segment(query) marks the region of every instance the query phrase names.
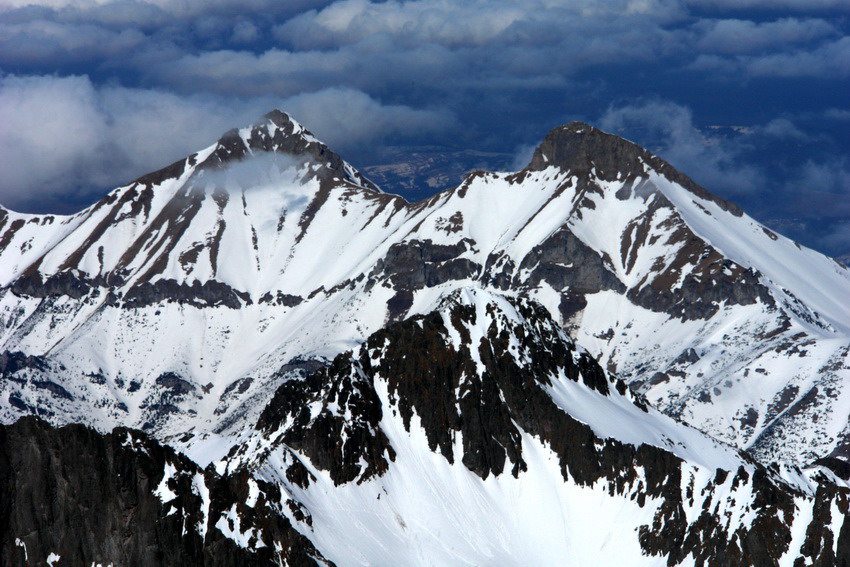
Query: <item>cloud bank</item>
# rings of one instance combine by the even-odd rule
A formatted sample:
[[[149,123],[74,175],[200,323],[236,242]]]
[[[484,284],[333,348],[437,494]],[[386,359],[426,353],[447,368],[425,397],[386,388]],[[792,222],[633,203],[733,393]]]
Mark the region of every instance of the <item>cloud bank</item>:
[[[237,101],[208,96],[181,96],[159,90],[96,85],[86,76],[57,77],[49,76],[7,77],[0,79],[0,193],[0,203],[8,207],[26,210],[32,202],[41,202],[56,207],[65,199],[71,211],[81,203],[103,194],[103,188],[119,185],[207,146],[234,125],[249,124],[271,108],[281,106],[340,151],[381,138],[444,129],[453,116],[443,111],[416,110],[400,105],[385,105],[361,92],[350,89],[334,88],[277,100],[266,98]]]
[[[0,203],[26,209],[74,208],[82,201],[213,142],[220,133],[276,107],[289,111],[353,163],[367,166],[387,146],[408,143],[503,152],[532,147],[551,127],[575,119],[600,120],[603,126],[628,132],[720,195],[748,199],[751,211],[774,214],[773,195],[794,183],[803,194],[842,195],[840,180],[850,148],[850,135],[839,118],[850,111],[850,3],[843,0],[413,0],[5,0],[0,6]],[[801,200],[802,215],[815,215],[823,200]],[[708,126],[747,126],[746,137]],[[50,126],[41,121],[44,114],[55,116]]]

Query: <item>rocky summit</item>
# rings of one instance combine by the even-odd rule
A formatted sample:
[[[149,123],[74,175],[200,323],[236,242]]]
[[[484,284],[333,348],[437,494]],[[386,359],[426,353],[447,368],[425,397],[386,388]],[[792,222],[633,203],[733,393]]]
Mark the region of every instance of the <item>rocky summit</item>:
[[[771,231],[651,153],[628,141],[578,121],[551,130],[520,172],[469,173],[460,184],[414,204],[373,183],[289,116],[276,110],[253,125],[231,131],[204,150],[116,189],[76,216],[30,215],[0,209],[0,554],[3,565],[322,565],[844,565],[850,563],[848,504],[850,469],[850,269]]]

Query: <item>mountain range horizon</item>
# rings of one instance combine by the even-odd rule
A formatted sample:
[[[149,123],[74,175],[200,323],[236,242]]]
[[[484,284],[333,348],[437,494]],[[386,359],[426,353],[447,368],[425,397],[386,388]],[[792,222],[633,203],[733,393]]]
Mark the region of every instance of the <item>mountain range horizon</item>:
[[[414,203],[380,188],[290,116],[276,109],[249,126],[228,130],[214,144],[117,188],[89,207],[73,215],[23,214],[0,208],[0,408],[0,511],[0,557],[11,566],[31,560],[74,564],[249,565],[532,564],[721,565],[843,565],[850,554],[850,268],[769,229],[639,145],[579,121],[550,129],[520,171],[471,171],[460,183]]]

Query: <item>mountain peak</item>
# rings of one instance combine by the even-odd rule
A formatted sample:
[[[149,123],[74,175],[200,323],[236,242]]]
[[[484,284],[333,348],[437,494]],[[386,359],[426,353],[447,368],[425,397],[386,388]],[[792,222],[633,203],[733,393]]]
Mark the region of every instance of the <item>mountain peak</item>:
[[[582,176],[591,174],[603,181],[625,180],[648,176],[648,171],[652,170],[687,189],[699,197],[717,203],[720,207],[736,216],[740,216],[744,213],[737,205],[719,198],[676,169],[669,163],[642,147],[617,135],[606,132],[584,122],[574,121],[552,129],[536,149],[526,170],[539,171],[553,165]]]
[[[242,159],[249,153],[259,151],[285,153],[296,155],[309,154],[315,158],[328,152],[333,153],[310,132],[284,112],[274,109],[247,127],[230,129],[219,138],[215,152],[222,163]]]
[[[294,122],[292,118],[287,114],[279,109],[274,109],[262,116],[263,119],[274,123],[279,126],[282,126],[289,123]]]
[[[553,129],[552,131],[563,130],[577,134],[588,133],[595,130],[596,131],[605,134],[605,133],[597,129],[593,126],[585,122],[579,121],[572,121],[559,127]]]
[[[251,126],[252,129],[261,129],[267,131],[273,136],[275,131],[281,131],[284,136],[289,136],[306,141],[309,144],[316,144],[320,146],[327,147],[323,143],[314,136],[310,131],[288,114],[278,109],[274,109],[267,113]]]
[[[574,121],[553,129],[549,132],[535,151],[528,169],[539,170],[553,165],[578,173],[589,173],[595,169],[596,176],[606,180],[613,180],[643,173],[642,161],[646,161],[651,157],[650,153],[639,146],[620,137],[600,130],[586,123]]]
[[[160,184],[168,179],[175,179],[182,175],[188,166],[195,166],[198,171],[209,169],[214,170],[224,168],[258,154],[267,153],[284,154],[297,157],[321,166],[318,170],[320,176],[355,185],[369,190],[381,192],[379,188],[363,176],[326,145],[319,140],[308,130],[286,113],[275,108],[247,127],[229,129],[209,149],[209,153],[198,163],[198,153],[176,162],[166,167],[136,179],[136,183],[147,185]]]

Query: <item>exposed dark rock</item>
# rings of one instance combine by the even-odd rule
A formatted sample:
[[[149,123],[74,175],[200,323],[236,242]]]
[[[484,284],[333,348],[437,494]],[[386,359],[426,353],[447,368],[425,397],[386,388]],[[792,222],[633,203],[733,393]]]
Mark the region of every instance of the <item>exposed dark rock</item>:
[[[184,172],[188,162],[193,161],[197,154],[194,154],[188,158],[179,160],[159,170],[150,173],[136,179],[135,182],[140,185],[150,186],[159,185],[167,180],[179,178]]]
[[[850,480],[850,464],[846,460],[834,457],[825,457],[815,461],[813,465],[818,466],[822,466],[832,471],[835,475],[844,480]]]
[[[4,209],[0,211],[0,230],[3,230],[2,236],[0,236],[0,252],[4,251],[16,234],[25,224],[25,219],[17,219],[11,222],[7,228],[6,224],[8,220],[8,212]]]
[[[700,359],[700,357],[696,351],[692,348],[688,348],[679,355],[673,362],[673,364],[683,365],[697,363]]]
[[[247,477],[220,477],[211,469],[203,471],[188,460],[137,431],[118,429],[105,436],[78,424],[57,429],[29,416],[10,426],[0,426],[0,564],[9,566],[44,565],[51,552],[61,556],[61,564],[73,565],[246,566],[272,565],[281,560],[290,565],[309,566],[326,563],[309,541],[295,531],[275,509],[284,503],[277,488],[260,482],[260,499],[252,508],[244,504],[249,490]],[[215,527],[219,521],[227,522],[233,513],[240,518],[242,532],[255,529],[250,549],[241,547]],[[200,481],[209,489],[209,510],[205,517],[204,498],[197,486]]]
[[[229,385],[225,389],[221,397],[227,396],[232,393],[237,394],[242,394],[249,389],[255,379],[248,377],[242,378],[235,381]]]
[[[35,388],[40,389],[47,390],[56,397],[72,401],[73,397],[64,387],[49,380],[35,380],[31,382]]]
[[[87,296],[93,288],[98,286],[101,282],[82,277],[70,272],[61,272],[43,279],[39,273],[28,273],[15,280],[9,288],[15,295],[41,298],[48,297],[65,296],[77,299]]]
[[[172,372],[166,372],[157,377],[155,381],[156,384],[168,390],[172,396],[184,396],[196,391],[197,388],[191,383],[183,379],[178,375]]]
[[[395,290],[410,290],[439,285],[449,281],[476,278],[482,267],[467,259],[457,257],[472,246],[472,241],[465,239],[453,245],[435,244],[429,240],[413,240],[392,245],[383,259],[378,262],[369,277],[373,281],[378,279],[390,282]]]
[[[612,290],[623,294],[627,290],[614,273],[610,264],[605,258],[585,244],[566,228],[562,228],[532,250],[520,263],[520,270],[531,270],[527,285],[533,287],[544,281],[559,291],[568,289],[572,294],[593,293],[604,290]]]
[[[172,302],[200,307],[224,306],[236,309],[246,304],[251,304],[250,296],[245,292],[237,290],[221,282],[209,280],[202,284],[196,280],[190,285],[169,279],[160,279],[154,283],[142,282],[131,287],[120,301],[115,297],[110,303],[130,308],[144,307],[162,302]],[[36,297],[40,298],[66,296],[76,299],[84,298],[93,293],[98,294],[101,290],[123,285],[123,278],[117,275],[101,276],[94,278],[86,278],[69,271],[64,271],[43,279],[39,273],[25,274],[14,281],[10,287],[11,291],[18,296]],[[296,296],[284,296],[281,304],[298,304],[291,299]]]
[[[740,416],[738,420],[742,429],[752,428],[757,424],[759,415],[757,410],[751,407],[746,410],[746,412],[744,415]]]
[[[513,281],[513,277],[516,266],[514,262],[507,254],[501,253],[491,253],[487,258],[481,279],[485,284],[494,288],[502,290],[507,290],[511,288]]]
[[[699,197],[716,203],[723,209],[739,217],[744,213],[738,206],[715,196],[678,171],[665,161],[637,145],[615,135],[607,133],[582,122],[572,122],[550,131],[535,151],[527,170],[538,171],[554,165],[584,176],[589,175],[593,171],[598,178],[606,181],[623,180],[632,180],[647,176],[646,166],[651,167],[672,181],[681,185]]]
[[[768,289],[760,283],[758,274],[750,269],[744,269],[728,260],[720,258],[718,253],[716,263],[699,265],[686,275],[680,283],[675,280],[678,270],[669,268],[663,275],[654,279],[644,286],[642,282],[627,292],[627,297],[636,304],[653,311],[667,313],[685,320],[706,319],[716,314],[721,305],[749,305],[759,302],[772,307],[775,303]],[[730,276],[727,269],[731,270]]]
[[[281,366],[276,373],[277,376],[291,375],[293,373],[303,376],[325,367],[331,362],[324,358],[307,358],[297,357],[290,360]]]
[[[246,293],[235,289],[221,282],[209,280],[202,284],[196,280],[190,285],[167,279],[162,279],[152,283],[146,282],[135,285],[128,290],[123,299],[123,306],[130,308],[144,307],[163,302],[172,302],[191,305],[195,307],[209,307],[222,306],[237,309],[247,304],[251,304],[250,296]]]
[[[32,369],[39,372],[45,372],[48,368],[48,364],[45,358],[41,356],[32,356],[19,352],[4,351],[0,355],[0,375],[5,378],[10,376],[24,369]]]
[[[408,313],[413,304],[414,297],[413,295],[413,291],[409,289],[402,289],[397,291],[395,295],[387,302],[387,318],[388,322],[394,322],[403,319]]]
[[[807,565],[824,566],[845,566],[850,564],[850,522],[848,522],[848,497],[846,492],[833,485],[824,482],[818,486],[813,513],[813,518],[806,532],[806,537],[802,550],[802,557],[797,558],[794,563],[794,567],[803,567]],[[837,537],[827,527],[832,523],[832,510],[835,504],[844,518],[841,529]]]
[[[562,369],[566,375],[607,396],[612,383],[597,363],[571,346],[541,306],[523,302],[516,305],[525,323],[517,325],[496,324],[498,308],[487,307],[494,319],[480,345],[470,343],[469,327],[482,324],[474,306],[453,304],[447,314],[433,313],[396,323],[372,335],[357,351],[340,355],[329,369],[281,386],[256,426],[264,435],[276,436],[282,423],[293,424],[281,437],[283,443],[306,455],[314,466],[328,471],[336,484],[365,479],[392,468],[393,452],[379,426],[383,412],[397,411],[407,428],[413,427],[413,415],[425,432],[429,446],[452,463],[458,458],[465,467],[483,478],[508,473],[519,476],[525,468],[520,431],[538,437],[559,456],[564,481],[589,486],[602,482],[612,494],[626,494],[644,506],[651,500],[659,502],[654,522],[639,529],[639,540],[646,555],[665,556],[670,566],[690,559],[701,566],[757,567],[774,564],[787,552],[791,536],[789,526],[799,494],[752,461],[735,471],[717,471],[715,480],[695,495],[692,478],[684,478],[681,459],[662,449],[645,445],[636,447],[611,439],[599,439],[590,428],[557,408],[545,389],[553,370]],[[802,555],[815,559],[815,565],[838,565],[850,547],[850,533],[839,536],[837,557],[832,555],[829,508],[833,501],[846,514],[848,490],[827,486],[818,491],[815,517],[807,528],[811,535]],[[716,507],[731,498],[746,498],[753,515],[751,522],[730,528]],[[390,406],[382,406],[374,388],[377,380],[387,381]],[[287,472],[291,482],[309,483],[302,466],[295,464]],[[684,512],[686,498],[700,502],[696,518]],[[463,434],[462,455],[454,454],[455,434]],[[306,406],[318,403],[324,408],[314,420]],[[511,354],[510,344],[518,342],[522,355]],[[628,389],[619,381],[613,383],[622,396]],[[452,345],[449,335],[462,337],[461,345]],[[850,524],[845,519],[840,532],[850,531]]]
[[[561,300],[559,304],[559,311],[562,321],[566,324],[576,315],[584,310],[587,305],[586,295],[584,294],[568,290],[567,292],[561,294]]]
[[[303,297],[297,295],[285,294],[278,290],[274,296],[269,292],[263,295],[257,302],[261,304],[265,303],[277,305],[279,306],[294,307],[303,302]]]
[[[534,323],[497,334],[495,322],[486,341],[457,350],[445,340],[449,335],[440,312],[414,317],[373,334],[357,352],[340,355],[330,367],[301,381],[289,381],[280,388],[260,418],[257,428],[269,433],[294,417],[295,425],[283,435],[284,442],[309,456],[314,465],[327,470],[337,483],[382,473],[392,459],[392,452],[378,426],[383,411],[373,384],[378,375],[387,380],[390,394],[407,428],[414,414],[418,416],[431,447],[452,462],[459,457],[468,468],[485,478],[490,474],[502,474],[509,462],[515,475],[525,468],[517,423],[533,433],[555,430],[547,423],[566,419],[577,428],[587,428],[562,413],[541,388],[552,374],[562,370],[573,380],[579,379],[605,396],[611,387],[607,375],[585,352],[580,354],[562,337],[543,306],[526,302],[520,304],[521,314]],[[474,307],[455,304],[451,310],[452,324],[458,332],[467,334],[466,325],[476,325]],[[325,410],[311,422],[308,406],[315,403],[346,409],[352,431],[338,415]],[[507,347],[515,339],[533,354],[529,363],[519,364]],[[464,454],[455,456],[452,449],[455,432],[463,434]],[[487,370],[480,377],[469,349],[475,347]],[[361,457],[369,465],[365,471],[354,466]],[[339,436],[342,427],[346,427],[346,436]],[[360,449],[351,440],[361,439]]]
[[[304,379],[287,380],[280,386],[258,420],[257,428],[269,434],[277,430],[284,421],[291,418],[294,423],[284,434],[282,439],[287,445],[308,455],[315,466],[329,471],[333,481],[339,484],[359,479],[363,480],[387,470],[387,459],[393,460],[394,453],[386,437],[377,426],[382,416],[381,405],[372,386],[354,370],[351,357],[338,356],[329,368],[323,368]],[[314,403],[322,404],[322,410],[312,419],[310,406]],[[361,470],[361,463],[366,463],[366,468]]]
[[[799,387],[795,385],[789,385],[779,392],[768,407],[765,418],[768,422],[773,419],[788,408],[796,398],[799,392]]]

